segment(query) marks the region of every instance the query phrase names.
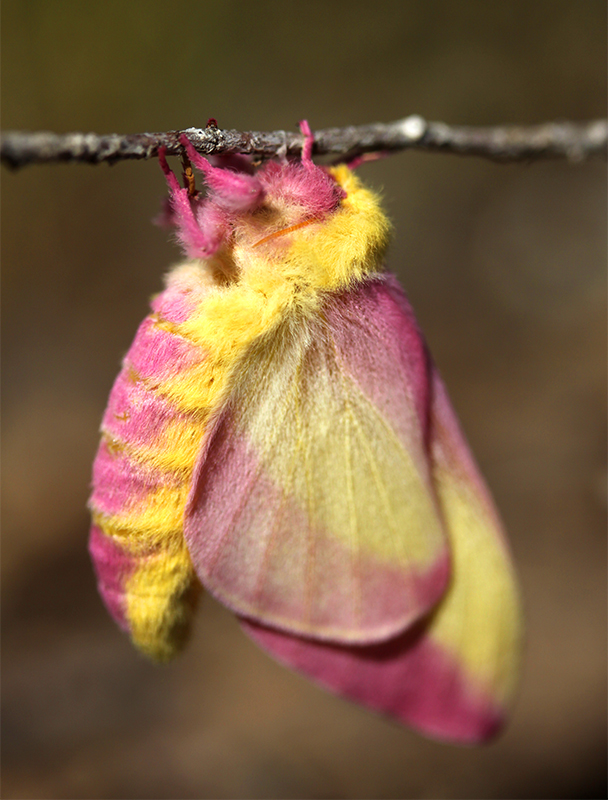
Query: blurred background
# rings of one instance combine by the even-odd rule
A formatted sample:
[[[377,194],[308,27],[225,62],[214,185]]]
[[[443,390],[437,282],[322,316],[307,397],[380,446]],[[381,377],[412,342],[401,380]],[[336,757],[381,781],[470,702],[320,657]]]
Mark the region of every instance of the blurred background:
[[[232,616],[207,597],[202,605],[191,646],[177,662],[161,669],[145,662],[113,625],[98,598],[86,548],[88,487],[101,414],[121,360],[167,268],[181,258],[176,246],[151,222],[166,192],[157,161],[100,166],[32,166],[14,174],[2,169],[3,365],[3,796],[7,798],[593,798],[606,796],[606,421],[606,163],[505,165],[441,154],[406,153],[359,168],[364,179],[382,192],[396,231],[389,261],[409,295],[509,531],[527,605],[527,652],[521,692],[511,725],[499,741],[482,749],[462,749],[432,742],[322,691],[272,662],[244,637]],[[213,115],[221,127],[253,130],[292,129],[304,117],[316,128],[397,119],[412,113],[449,123],[489,124],[603,117],[606,113],[606,9],[604,0],[325,2],[103,2],[4,0],[2,25],[3,129],[116,132],[160,131],[204,124]]]

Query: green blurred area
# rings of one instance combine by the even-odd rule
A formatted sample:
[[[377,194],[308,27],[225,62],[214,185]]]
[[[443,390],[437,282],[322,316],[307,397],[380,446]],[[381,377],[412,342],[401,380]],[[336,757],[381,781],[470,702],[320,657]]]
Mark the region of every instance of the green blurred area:
[[[3,795],[10,798],[357,797],[605,797],[606,738],[605,421],[606,351],[606,163],[503,165],[439,154],[407,153],[361,167],[361,176],[382,192],[396,231],[388,266],[400,274],[511,535],[528,607],[528,653],[521,694],[511,727],[499,742],[482,750],[460,750],[426,740],[320,691],[271,662],[243,637],[231,616],[210,601],[203,603],[192,648],[175,665],[161,670],[142,661],[110,622],[98,598],[86,552],[88,484],[103,406],[122,357],[166,269],[180,258],[178,249],[151,223],[166,189],[157,162],[124,163],[113,166],[40,166],[2,175],[3,356]],[[103,3],[4,0],[2,24],[2,128],[119,132],[177,129],[217,119],[221,127],[253,130],[292,129],[305,117],[314,128],[398,119],[412,113],[449,123],[489,124],[603,117],[606,113],[606,6],[602,0],[334,2]]]

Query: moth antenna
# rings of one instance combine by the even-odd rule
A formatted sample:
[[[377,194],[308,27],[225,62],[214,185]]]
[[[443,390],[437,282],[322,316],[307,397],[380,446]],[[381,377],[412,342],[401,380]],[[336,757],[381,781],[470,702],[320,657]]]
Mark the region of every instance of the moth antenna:
[[[166,158],[166,147],[162,146],[159,150],[158,156],[160,165],[170,190],[170,204],[174,214],[174,223],[178,229],[178,237],[189,257],[199,257],[209,255],[217,249],[216,243],[211,241],[209,236],[203,231],[195,215],[191,201],[193,197],[190,193],[190,186],[182,188],[173,172],[168,165]]]
[[[180,190],[179,182],[170,168],[166,159],[166,153],[167,149],[164,145],[159,148],[158,155],[158,159],[171,193],[172,194]]]

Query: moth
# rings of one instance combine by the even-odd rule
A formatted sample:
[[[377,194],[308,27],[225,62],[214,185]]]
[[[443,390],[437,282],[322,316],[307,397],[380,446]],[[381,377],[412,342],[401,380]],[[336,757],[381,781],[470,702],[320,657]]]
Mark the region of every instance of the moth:
[[[521,641],[520,599],[506,541],[493,503],[476,466],[404,292],[383,266],[391,228],[378,200],[345,164],[325,169],[312,163],[313,136],[306,122],[301,160],[270,160],[256,170],[244,156],[229,156],[214,165],[197,153],[185,135],[180,139],[188,159],[204,176],[206,195],[197,192],[190,166],[182,188],[160,153],[170,192],[166,217],[175,227],[187,260],[172,270],[135,337],[110,396],[93,473],[91,551],[102,597],[113,617],[143,653],[161,662],[172,658],[185,643],[201,586],[234,611],[247,634],[274,657],[333,691],[440,739],[469,743],[490,739],[504,723],[516,687]]]

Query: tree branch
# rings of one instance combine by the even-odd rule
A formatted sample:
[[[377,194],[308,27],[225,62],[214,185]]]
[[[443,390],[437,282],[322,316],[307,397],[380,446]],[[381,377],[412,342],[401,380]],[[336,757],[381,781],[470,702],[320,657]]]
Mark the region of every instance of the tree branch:
[[[331,155],[339,161],[351,160],[368,153],[391,152],[409,149],[436,151],[485,157],[497,161],[526,161],[543,158],[563,158],[576,161],[607,153],[608,121],[600,120],[580,123],[566,122],[553,122],[532,126],[511,125],[491,127],[450,126],[440,122],[427,122],[419,116],[414,115],[395,122],[319,130],[314,133],[314,155]],[[105,135],[76,133],[58,134],[47,132],[8,132],[2,135],[0,146],[1,159],[5,165],[16,168],[35,163],[69,162],[110,163],[128,159],[147,159],[156,157],[161,146],[166,146],[168,155],[181,155],[183,149],[178,138],[184,132],[198,151],[205,155],[235,153],[248,154],[261,160],[281,155],[300,155],[303,142],[302,134],[284,131],[266,132],[242,132],[209,126],[178,131],[124,135],[113,134]]]

